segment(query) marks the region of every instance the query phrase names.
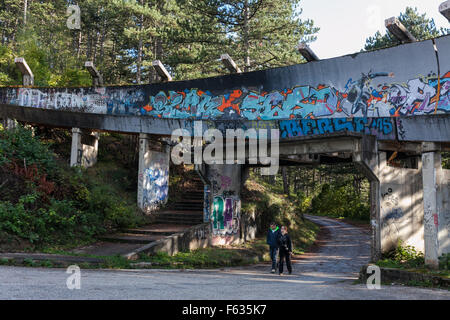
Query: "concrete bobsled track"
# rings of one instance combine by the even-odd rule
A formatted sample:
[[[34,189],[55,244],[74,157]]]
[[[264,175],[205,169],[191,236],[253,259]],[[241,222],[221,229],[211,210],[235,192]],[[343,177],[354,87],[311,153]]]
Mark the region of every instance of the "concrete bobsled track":
[[[150,210],[167,201],[168,161],[169,146],[164,146],[164,140],[154,141],[154,136],[170,136],[175,129],[186,129],[185,134],[202,135],[205,130],[215,127],[223,132],[227,129],[277,129],[268,139],[281,140],[279,157],[286,165],[297,165],[317,159],[316,163],[324,163],[331,158],[356,162],[371,182],[372,259],[376,260],[382,251],[390,250],[399,239],[424,251],[428,265],[437,266],[439,256],[450,251],[450,174],[441,167],[441,152],[450,149],[450,36],[444,36],[436,39],[408,44],[386,49],[280,68],[202,79],[135,86],[120,86],[81,88],[51,88],[17,87],[0,88],[0,118],[11,119],[33,124],[73,128],[72,165],[94,164],[98,137],[92,131],[112,131],[140,134],[139,205],[144,210]],[[251,218],[240,216],[240,190],[250,163],[230,165],[201,166],[199,172],[205,184],[205,222],[211,222],[208,244],[224,244],[242,240],[249,231]],[[407,164],[402,168],[393,167],[388,160],[393,152],[400,154]]]

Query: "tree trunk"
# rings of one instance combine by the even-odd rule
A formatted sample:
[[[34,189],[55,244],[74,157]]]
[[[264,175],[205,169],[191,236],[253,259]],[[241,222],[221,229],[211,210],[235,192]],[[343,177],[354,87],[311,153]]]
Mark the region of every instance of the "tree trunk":
[[[249,16],[249,7],[248,0],[244,1],[244,16],[243,37],[244,42],[245,62],[245,66],[244,68],[245,72],[251,71],[250,70],[250,56],[249,35],[249,20],[248,22]]]
[[[282,169],[283,186],[283,190],[285,194],[289,196],[290,195],[289,190],[289,184],[287,171],[287,167],[283,166]]]

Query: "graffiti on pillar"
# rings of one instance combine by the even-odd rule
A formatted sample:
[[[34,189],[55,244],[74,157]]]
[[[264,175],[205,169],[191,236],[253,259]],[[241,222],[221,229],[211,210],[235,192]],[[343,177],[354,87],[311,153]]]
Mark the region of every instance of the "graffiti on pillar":
[[[0,88],[0,103],[48,109],[56,109],[105,114],[141,115],[162,118],[191,119],[223,119],[266,120],[309,119],[361,117],[390,117],[444,113],[450,113],[450,71],[439,78],[436,74],[415,77],[404,82],[391,82],[396,77],[393,73],[368,71],[356,79],[350,78],[345,85],[301,85],[269,91],[251,89],[243,86],[225,91],[210,91],[199,88],[187,88],[165,92],[151,93],[153,86],[81,88]],[[376,78],[379,84],[373,84]]]
[[[235,198],[225,198],[221,196],[216,196],[213,201],[211,219],[213,234],[217,236],[224,236],[237,234],[239,232],[240,220],[240,200]]]
[[[153,207],[162,204],[167,200],[168,194],[168,180],[169,174],[168,169],[152,168],[147,168],[144,172],[143,180],[144,185],[143,192],[143,201],[144,207]]]
[[[400,202],[397,195],[393,192],[393,187],[388,187],[386,191],[381,193],[382,201],[382,207],[384,214],[383,213],[381,224],[384,232],[387,238],[389,238],[392,244],[396,245],[400,235],[400,220],[403,218],[404,214],[403,210],[399,206]]]
[[[138,195],[142,198],[142,209],[149,211],[155,209],[161,205],[166,203],[168,199],[169,179],[169,157],[167,153],[150,150],[146,153],[145,160],[146,164],[142,172],[142,178],[139,176],[142,187],[142,194]]]
[[[206,222],[210,221],[210,209],[211,205],[210,200],[211,194],[210,187],[209,185],[205,185],[204,188],[204,222]]]

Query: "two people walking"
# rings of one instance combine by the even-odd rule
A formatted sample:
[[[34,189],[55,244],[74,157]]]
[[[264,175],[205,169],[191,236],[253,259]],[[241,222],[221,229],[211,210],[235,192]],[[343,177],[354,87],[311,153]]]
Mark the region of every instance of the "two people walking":
[[[267,236],[267,243],[270,247],[270,255],[272,262],[272,268],[271,272],[274,273],[276,272],[277,262],[277,257],[279,253],[279,274],[283,276],[284,261],[286,261],[287,268],[290,275],[292,272],[292,266],[291,262],[292,248],[292,242],[287,231],[287,227],[282,225],[281,229],[273,222],[272,222],[268,231]]]

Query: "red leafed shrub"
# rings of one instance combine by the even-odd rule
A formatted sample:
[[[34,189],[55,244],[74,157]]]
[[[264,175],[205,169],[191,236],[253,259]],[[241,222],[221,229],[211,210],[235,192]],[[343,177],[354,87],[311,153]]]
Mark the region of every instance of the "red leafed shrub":
[[[10,165],[10,169],[14,172],[14,174],[22,178],[27,181],[30,181],[36,184],[38,190],[46,195],[51,195],[55,190],[55,184],[52,182],[47,180],[47,173],[40,173],[38,169],[36,164],[32,164],[31,166],[26,166],[26,163],[22,166],[18,164],[17,160],[12,160],[9,165]]]

